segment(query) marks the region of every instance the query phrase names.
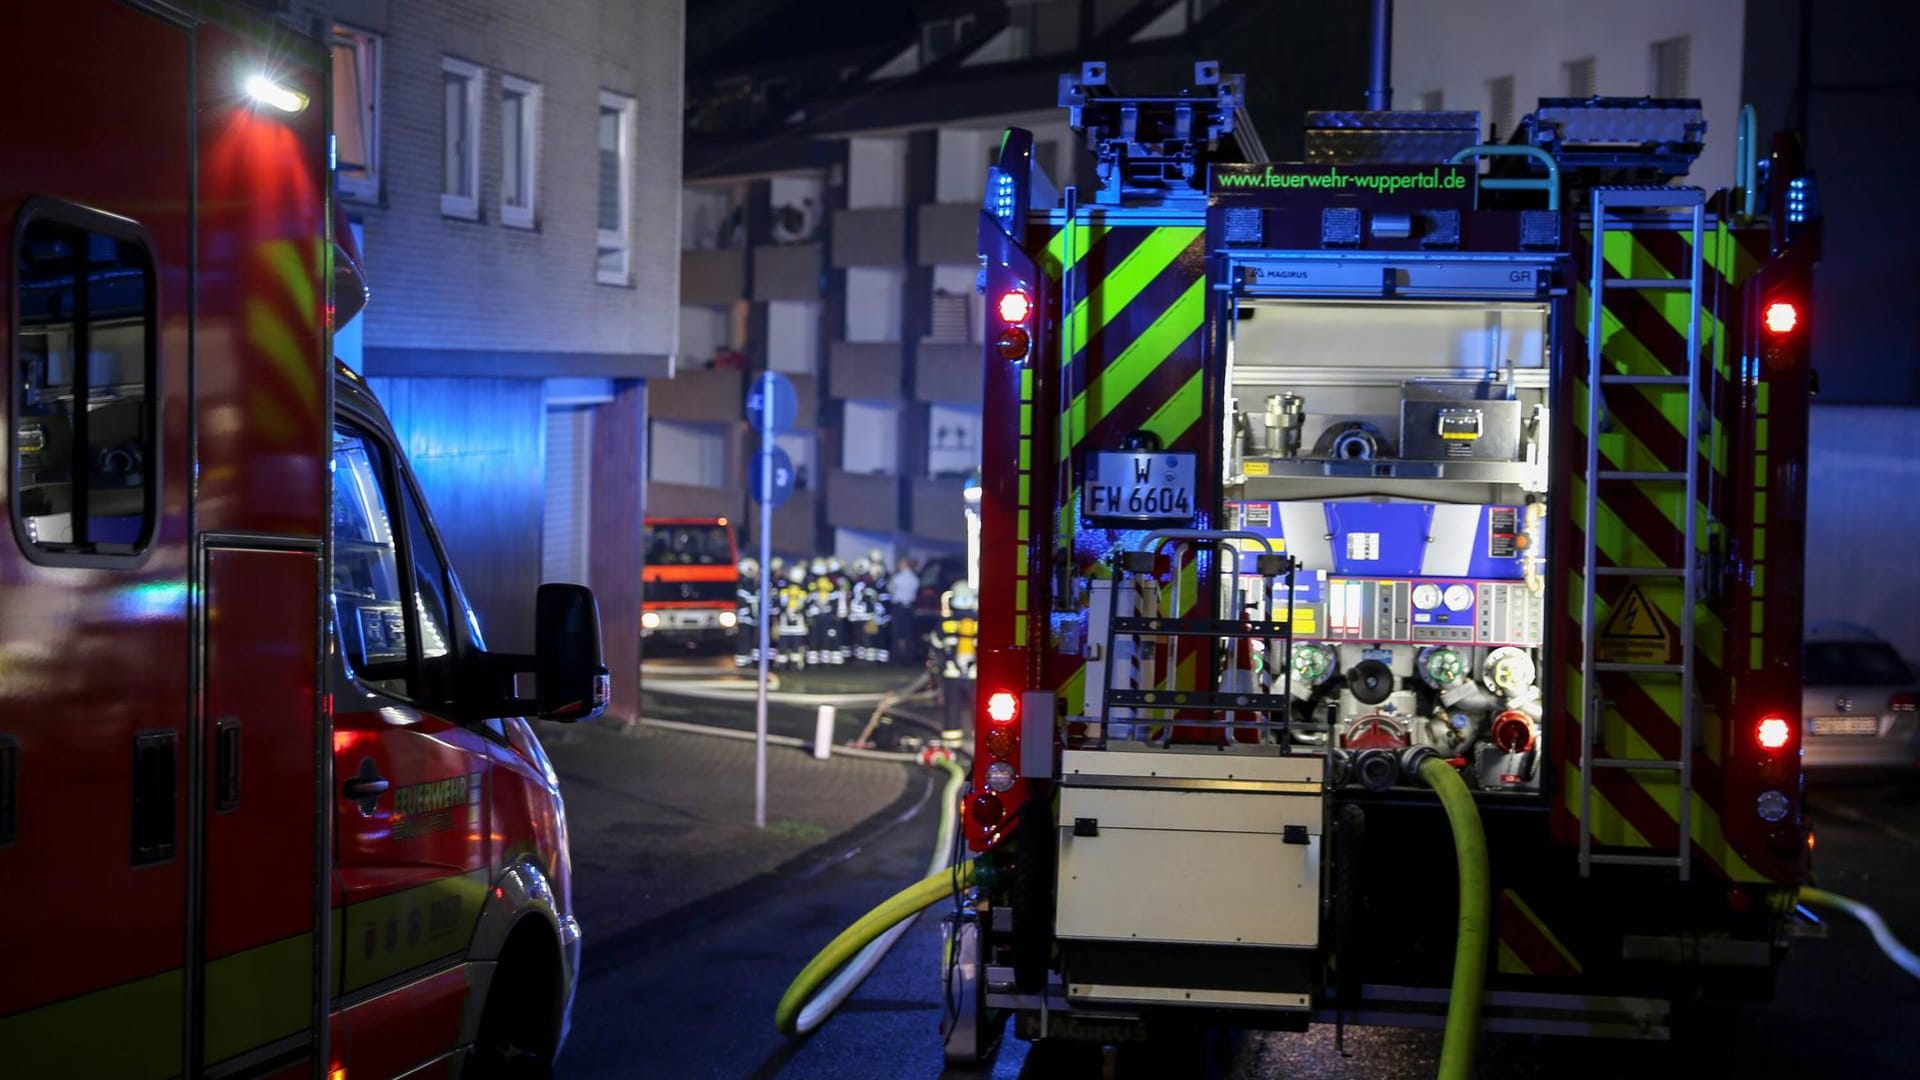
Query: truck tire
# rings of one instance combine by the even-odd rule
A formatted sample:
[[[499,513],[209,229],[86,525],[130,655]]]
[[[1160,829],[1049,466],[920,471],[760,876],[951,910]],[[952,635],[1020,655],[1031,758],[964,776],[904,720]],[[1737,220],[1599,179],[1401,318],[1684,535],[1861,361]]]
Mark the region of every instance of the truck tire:
[[[536,917],[528,917],[517,926],[504,946],[489,988],[473,1050],[462,1076],[479,1080],[547,1080],[551,1077],[560,1021],[560,972],[557,952],[550,930]]]

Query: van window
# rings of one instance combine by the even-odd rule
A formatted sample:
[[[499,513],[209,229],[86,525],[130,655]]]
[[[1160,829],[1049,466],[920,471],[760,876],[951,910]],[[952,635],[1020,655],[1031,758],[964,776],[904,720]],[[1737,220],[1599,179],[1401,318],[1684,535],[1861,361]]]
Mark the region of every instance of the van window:
[[[725,566],[734,563],[733,548],[727,526],[718,524],[661,524],[645,526],[645,563],[654,566]]]
[[[132,557],[148,546],[154,531],[158,464],[151,397],[155,371],[155,287],[151,255],[127,222],[57,205],[30,214],[19,234],[16,258],[17,366],[12,378],[15,425],[12,452],[13,515],[20,540],[31,555]]]

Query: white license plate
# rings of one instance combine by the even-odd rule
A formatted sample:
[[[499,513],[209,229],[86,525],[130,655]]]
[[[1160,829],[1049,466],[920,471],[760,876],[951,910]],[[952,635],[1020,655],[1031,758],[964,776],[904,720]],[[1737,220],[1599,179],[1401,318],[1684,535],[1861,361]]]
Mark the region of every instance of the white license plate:
[[[1194,517],[1195,455],[1191,452],[1098,452],[1092,455],[1083,494],[1083,511],[1088,518],[1142,522],[1185,520]]]
[[[1879,730],[1878,718],[1868,717],[1815,717],[1810,720],[1809,725],[1811,733],[1817,735],[1859,735],[1870,736],[1877,735]]]

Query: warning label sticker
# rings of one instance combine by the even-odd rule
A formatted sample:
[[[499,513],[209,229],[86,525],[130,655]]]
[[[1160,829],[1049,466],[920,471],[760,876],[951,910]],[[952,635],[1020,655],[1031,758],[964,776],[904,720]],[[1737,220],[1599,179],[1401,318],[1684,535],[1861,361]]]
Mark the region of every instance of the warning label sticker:
[[[1647,598],[1641,587],[1631,586],[1621,601],[1615,603],[1596,641],[1596,658],[1602,662],[1659,664],[1668,662],[1671,656],[1672,630]]]

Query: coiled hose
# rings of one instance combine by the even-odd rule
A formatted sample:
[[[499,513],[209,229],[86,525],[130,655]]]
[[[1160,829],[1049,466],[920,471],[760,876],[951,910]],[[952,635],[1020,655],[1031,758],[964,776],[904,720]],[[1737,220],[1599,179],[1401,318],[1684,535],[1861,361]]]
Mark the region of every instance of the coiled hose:
[[[881,903],[838,935],[807,964],[784,992],[776,1008],[775,1023],[782,1035],[807,1034],[826,1021],[845,999],[863,982],[923,909],[972,884],[974,864],[969,858],[956,869],[949,866],[948,857],[953,844],[959,792],[966,780],[966,774],[951,757],[932,756],[930,763],[949,773],[941,798],[941,814],[938,836],[927,876]]]
[[[1454,768],[1428,748],[1417,748],[1403,759],[1408,769],[1436,793],[1446,814],[1455,843],[1459,882],[1459,910],[1454,967],[1438,1076],[1442,1080],[1466,1080],[1471,1076],[1483,1002],[1486,962],[1491,924],[1488,856],[1484,832],[1473,797]]]
[[[1920,979],[1920,957],[1901,943],[1877,912],[1858,901],[1812,886],[1802,886],[1799,891],[1799,899],[1802,903],[1842,911],[1856,919],[1868,929],[1880,949],[1896,966],[1915,979]]]

